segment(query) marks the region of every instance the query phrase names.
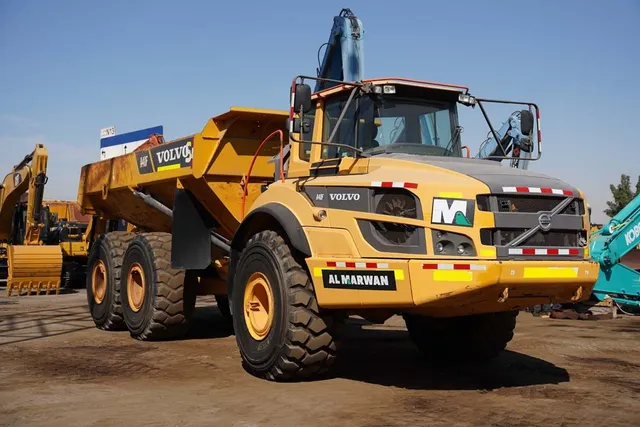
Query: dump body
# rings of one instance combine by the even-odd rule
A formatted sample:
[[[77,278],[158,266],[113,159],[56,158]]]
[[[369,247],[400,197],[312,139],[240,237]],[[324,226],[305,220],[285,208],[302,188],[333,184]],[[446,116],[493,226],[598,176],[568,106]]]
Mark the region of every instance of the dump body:
[[[46,200],[42,203],[48,207],[50,212],[57,215],[57,219],[70,222],[88,224],[91,219],[90,216],[82,214],[80,207],[76,201],[50,200]]]
[[[284,130],[288,112],[282,111],[232,107],[229,111],[210,119],[200,133],[172,141],[144,150],[86,165],[82,169],[79,187],[78,200],[85,214],[100,214],[105,218],[125,220],[140,230],[171,232],[171,218],[162,214],[134,195],[133,188],[149,195],[167,207],[172,208],[176,189],[183,188],[193,193],[220,226],[219,233],[230,239],[241,221],[242,181],[261,142],[272,132],[279,129]],[[250,206],[260,193],[262,184],[273,181],[274,167],[267,161],[278,153],[280,148],[279,138],[275,138],[263,146],[255,161],[247,189],[246,206]]]

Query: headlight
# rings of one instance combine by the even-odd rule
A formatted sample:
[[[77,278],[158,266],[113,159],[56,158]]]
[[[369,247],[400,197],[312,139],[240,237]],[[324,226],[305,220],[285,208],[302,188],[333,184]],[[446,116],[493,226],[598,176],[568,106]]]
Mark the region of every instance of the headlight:
[[[432,238],[434,246],[434,255],[467,256],[475,256],[476,254],[475,248],[471,239],[465,235],[447,231],[439,230],[432,230]]]

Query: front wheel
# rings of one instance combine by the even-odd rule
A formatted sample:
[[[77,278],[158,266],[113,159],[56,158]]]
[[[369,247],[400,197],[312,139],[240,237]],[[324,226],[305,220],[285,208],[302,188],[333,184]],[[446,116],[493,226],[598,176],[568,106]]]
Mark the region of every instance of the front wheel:
[[[327,321],[321,317],[312,283],[307,273],[295,259],[283,238],[274,231],[264,231],[252,236],[239,256],[234,275],[232,296],[233,322],[237,344],[246,367],[253,375],[275,381],[287,381],[310,377],[327,371],[335,359],[336,345]]]

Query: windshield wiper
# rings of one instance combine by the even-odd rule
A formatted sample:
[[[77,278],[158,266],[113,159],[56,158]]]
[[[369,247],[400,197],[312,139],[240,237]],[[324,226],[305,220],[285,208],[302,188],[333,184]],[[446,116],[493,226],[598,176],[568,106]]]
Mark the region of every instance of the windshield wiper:
[[[445,149],[445,155],[443,156],[449,156],[448,152],[449,153],[453,153],[453,150],[450,150],[450,147],[455,140],[456,142],[461,132],[462,127],[460,126],[456,126],[456,129],[453,134]]]

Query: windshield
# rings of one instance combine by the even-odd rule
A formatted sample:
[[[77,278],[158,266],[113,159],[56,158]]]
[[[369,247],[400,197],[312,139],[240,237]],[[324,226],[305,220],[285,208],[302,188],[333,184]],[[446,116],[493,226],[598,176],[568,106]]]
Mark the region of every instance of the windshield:
[[[457,131],[456,102],[443,100],[421,98],[400,93],[383,95],[368,93],[361,93],[351,103],[331,142],[350,145],[363,150],[365,154],[375,154],[385,152],[396,152],[440,156],[462,156]],[[349,94],[347,93],[326,103],[323,131],[324,138],[326,142],[334,130],[342,110],[346,104]],[[323,158],[331,158],[345,156],[353,156],[353,152],[344,148],[325,146],[323,150]]]

